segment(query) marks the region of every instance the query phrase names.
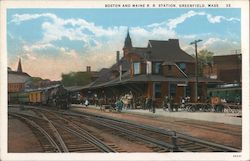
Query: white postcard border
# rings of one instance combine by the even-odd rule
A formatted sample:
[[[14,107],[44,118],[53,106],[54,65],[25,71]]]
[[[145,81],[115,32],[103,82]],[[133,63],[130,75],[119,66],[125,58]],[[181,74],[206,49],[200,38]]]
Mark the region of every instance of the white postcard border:
[[[0,61],[1,73],[1,82],[0,87],[1,91],[0,100],[0,105],[1,118],[0,122],[1,126],[1,152],[0,159],[5,160],[71,160],[249,160],[249,143],[250,145],[249,136],[249,83],[249,2],[244,0],[234,1],[227,1],[225,0],[215,1],[146,1],[141,0],[135,1],[97,1],[31,1],[24,1],[20,0],[14,1],[1,1],[1,57]],[[241,8],[241,27],[242,59],[243,68],[242,71],[242,80],[243,84],[242,91],[243,92],[242,101],[244,107],[242,113],[243,113],[242,136],[243,140],[242,143],[243,151],[238,153],[136,153],[106,154],[99,153],[69,154],[58,154],[36,153],[7,153],[7,81],[7,58],[6,17],[6,10],[12,8],[104,8],[106,4],[133,4],[131,3],[144,4],[173,3],[178,5],[183,3],[190,4],[219,4],[220,8],[226,8],[228,3],[233,8]]]

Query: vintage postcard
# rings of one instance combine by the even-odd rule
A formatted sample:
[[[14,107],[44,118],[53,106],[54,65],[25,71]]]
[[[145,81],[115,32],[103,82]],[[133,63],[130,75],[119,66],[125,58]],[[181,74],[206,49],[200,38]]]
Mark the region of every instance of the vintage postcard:
[[[142,0],[134,1],[44,1],[40,0],[34,1],[12,0],[1,2],[1,82],[0,86],[1,120],[1,147],[0,159],[5,161],[18,160],[161,160],[249,160],[249,6],[249,2],[244,0],[232,1],[221,0],[215,1],[146,1]]]

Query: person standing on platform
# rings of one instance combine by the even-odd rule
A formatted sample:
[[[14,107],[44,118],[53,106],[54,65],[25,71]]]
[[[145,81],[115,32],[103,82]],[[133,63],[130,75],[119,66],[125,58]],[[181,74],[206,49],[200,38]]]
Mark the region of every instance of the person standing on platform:
[[[165,96],[164,100],[163,101],[163,110],[166,111],[169,106],[168,103],[169,105],[169,100],[168,96]]]
[[[121,99],[117,100],[115,104],[118,112],[121,112],[123,107],[123,103]]]
[[[88,99],[86,99],[85,102],[85,107],[88,107],[89,103]]]
[[[152,101],[152,112],[155,113],[156,100],[154,98]]]
[[[152,109],[152,99],[153,98],[149,97],[147,99],[146,105],[150,112]]]
[[[184,110],[185,108],[185,98],[183,97],[181,97],[181,109]]]
[[[169,112],[172,112],[173,110],[173,98],[174,97],[170,96],[169,105]]]

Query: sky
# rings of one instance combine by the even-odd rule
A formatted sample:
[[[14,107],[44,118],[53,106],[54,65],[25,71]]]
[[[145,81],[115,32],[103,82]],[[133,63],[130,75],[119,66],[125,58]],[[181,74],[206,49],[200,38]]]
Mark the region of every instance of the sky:
[[[128,28],[131,36],[133,46],[138,47],[146,47],[149,40],[158,40],[179,39],[181,48],[189,54],[194,54],[194,47],[189,43],[197,39],[204,40],[198,44],[198,50],[206,49],[219,55],[231,54],[233,50],[240,49],[241,45],[241,20],[240,9],[235,8],[225,9],[196,9],[160,8],[154,9],[150,8],[136,9],[90,9],[85,8],[81,9],[7,9],[7,43],[8,65],[13,70],[17,70],[18,59],[21,58],[23,70],[32,76],[46,79],[57,80],[61,80],[61,73],[68,73],[72,71],[85,71],[87,66],[91,66],[91,70],[98,70],[109,67],[116,62],[116,50],[122,52],[123,47]]]

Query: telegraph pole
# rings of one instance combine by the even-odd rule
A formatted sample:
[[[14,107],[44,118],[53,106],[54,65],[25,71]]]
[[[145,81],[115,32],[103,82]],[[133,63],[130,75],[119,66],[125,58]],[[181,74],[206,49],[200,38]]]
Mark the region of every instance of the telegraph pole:
[[[195,102],[197,102],[198,92],[198,58],[197,47],[197,43],[203,41],[199,39],[200,40],[195,40],[189,44],[191,45],[195,44],[195,49],[196,61],[195,76],[196,79],[195,84]]]

